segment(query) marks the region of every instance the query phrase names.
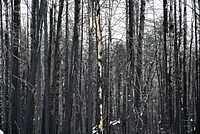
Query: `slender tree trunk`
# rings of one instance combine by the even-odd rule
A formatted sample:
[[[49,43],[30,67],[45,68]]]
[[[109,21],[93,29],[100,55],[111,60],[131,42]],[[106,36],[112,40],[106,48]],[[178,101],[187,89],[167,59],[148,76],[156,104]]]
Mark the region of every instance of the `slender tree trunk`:
[[[173,17],[174,17],[173,14],[173,0],[170,0],[170,6],[169,21],[169,35],[170,41],[169,56],[169,96],[168,94],[169,98],[168,96],[169,100],[168,99],[169,107],[169,121],[170,133],[172,133],[174,125],[172,124],[174,124],[173,117],[173,91],[174,88],[171,87],[173,87],[172,80],[172,75],[173,77],[172,72],[173,71],[172,67],[173,63],[172,65],[172,47],[174,43],[173,40],[174,40],[173,36],[174,38],[173,34],[174,30]]]
[[[5,68],[8,68],[6,69],[5,70],[5,91],[4,95],[5,103],[5,132],[10,133],[11,133],[10,127],[11,125],[10,112],[9,108],[10,110],[10,97],[9,92],[10,84],[9,79],[10,69],[9,65],[10,61],[9,54],[10,56],[10,49],[9,42],[10,38],[9,36],[9,32],[5,32],[5,50],[6,48],[5,57]],[[6,27],[5,30],[8,31],[9,31],[9,27],[8,14],[9,13],[8,2],[7,0],[4,1],[6,7],[5,22]]]
[[[50,23],[49,28],[49,41],[48,56],[48,66],[49,82],[49,92],[48,99],[49,111],[53,111],[53,92],[51,88],[52,86],[52,73],[53,67],[52,63],[53,59],[53,52],[54,36],[55,31],[54,22],[54,15],[55,17],[54,12],[55,14],[54,8],[55,10],[54,5],[54,0],[51,0],[50,2],[49,9],[50,7],[49,19]],[[48,122],[49,127],[49,131],[52,132],[53,119],[51,115],[49,113],[49,124]]]
[[[129,0],[128,6],[129,20],[129,34],[128,49],[130,65],[130,70],[127,70],[127,76],[128,84],[127,90],[128,88],[127,95],[128,106],[127,109],[127,113],[129,117],[128,118],[128,134],[132,134],[137,129],[132,127],[133,125],[134,127],[134,121],[133,104],[133,94],[131,81],[135,82],[134,81],[135,77],[135,46],[134,37],[135,31],[134,26],[135,28],[134,15],[134,0]],[[135,99],[135,110],[139,110],[139,107],[140,91],[139,91],[136,89],[134,89]]]
[[[198,23],[197,21],[198,17],[197,17],[198,15],[196,10],[197,6],[196,5],[196,1],[194,0],[194,6],[195,12],[194,10],[195,18],[195,52],[196,68],[195,70],[196,74],[196,94],[197,92],[196,98],[197,96],[196,105],[196,117],[197,115],[196,120],[197,118],[196,123],[196,124],[195,128],[196,126],[195,134],[196,134],[200,133],[200,94],[199,79],[200,78],[199,74],[200,64],[199,66],[200,58],[199,60],[200,56],[200,50],[198,47]],[[198,7],[199,9],[200,5],[199,3],[200,3],[200,2],[198,2],[199,6]],[[197,50],[199,49],[199,51]]]
[[[168,131],[169,125],[168,127],[169,123],[168,124],[169,120],[169,114],[168,110],[169,104],[168,105],[169,95],[169,81],[168,66],[167,68],[168,64],[168,59],[167,44],[167,40],[168,24],[168,9],[167,0],[163,0],[163,14],[164,18],[163,23],[163,34],[164,56],[163,58],[164,62],[163,61],[164,69],[163,67],[164,71],[164,76],[165,86],[164,84],[165,88],[165,101],[166,105],[164,111],[165,109],[165,113],[166,115],[161,119],[165,119],[162,121],[164,121],[162,125],[164,125],[163,127],[165,131]]]
[[[143,91],[144,87],[143,89],[142,69],[142,56],[143,46],[144,30],[145,16],[144,12],[145,14],[145,0],[141,0],[140,17],[139,34],[138,44],[137,53],[136,74],[136,92],[135,96],[137,99],[135,101],[136,107],[139,112],[139,115],[138,116],[144,116],[142,112],[144,111],[141,111],[141,101],[140,97],[142,92],[145,93],[145,91]],[[143,128],[142,123],[139,119],[139,122],[137,123],[139,123],[136,133],[141,133]],[[143,105],[145,105],[144,103]],[[142,118],[144,117],[140,117]]]
[[[49,70],[50,69],[48,63],[49,65],[48,57],[49,59],[49,52],[48,54],[49,50],[48,37],[48,33],[47,16],[48,8],[47,1],[45,0],[45,4],[44,9],[45,7],[44,14],[44,58],[45,56],[44,61],[45,61],[44,64],[44,71],[45,83],[44,100],[43,114],[42,118],[43,117],[42,121],[43,121],[42,133],[45,134],[49,134],[49,106],[48,102],[49,98],[49,91],[50,85],[49,87],[50,81],[49,82],[50,77]]]
[[[94,1],[92,0],[88,0],[88,9],[89,7],[88,11],[89,17],[88,15],[89,19],[89,47],[88,64],[88,75],[87,79],[88,77],[88,82],[87,97],[86,116],[87,120],[86,125],[87,125],[86,132],[88,134],[92,134],[92,124],[93,108],[93,89],[92,91],[93,87],[93,80],[92,76],[93,72],[92,61],[94,45],[93,40],[93,11]],[[101,120],[99,119],[97,122],[98,122]],[[100,118],[100,115],[99,116]]]
[[[174,23],[175,21],[174,25],[174,29],[175,33],[174,38],[174,60],[175,64],[174,62],[175,66],[175,84],[176,100],[176,107],[175,112],[176,110],[175,114],[176,112],[175,119],[175,123],[174,132],[178,134],[180,134],[180,96],[179,81],[179,72],[178,57],[178,46],[177,42],[178,38],[177,29],[177,22],[176,24],[177,20],[176,7],[176,1],[174,1]]]
[[[31,26],[32,30],[31,39],[31,56],[30,67],[30,71],[29,75],[28,82],[30,85],[29,91],[28,89],[27,92],[27,102],[25,114],[23,127],[22,134],[28,134],[26,133],[32,134],[33,132],[33,124],[34,106],[34,94],[36,89],[35,88],[35,80],[37,72],[38,56],[40,56],[40,48],[38,47],[39,45],[39,38],[41,34],[39,33],[42,25],[42,19],[44,7],[44,1],[40,1],[40,5],[38,1],[34,0],[32,2],[32,22]],[[39,6],[39,10],[38,8]]]
[[[64,0],[60,0],[59,3],[60,3],[59,6],[58,18],[56,35],[55,43],[54,58],[53,74],[52,79],[53,79],[52,84],[52,89],[54,92],[54,111],[53,120],[52,133],[57,133],[58,131],[58,110],[59,112],[58,107],[59,103],[58,105],[59,84],[59,79],[60,62],[61,59],[60,58],[59,52],[60,42],[61,29],[62,17],[63,8],[64,4]]]
[[[103,126],[104,128],[103,123],[103,97],[102,80],[102,67],[103,69],[102,64],[102,37],[101,27],[100,20],[100,7],[99,0],[97,0],[96,6],[97,18],[97,29],[96,33],[97,31],[98,45],[97,54],[98,68],[98,72],[97,70],[98,74],[97,73],[98,77],[98,95],[99,117],[100,119],[98,125],[99,133],[102,134],[103,134]]]
[[[0,45],[0,54],[1,52],[0,57],[0,82],[1,80],[0,84],[1,88],[0,89],[1,93],[1,97],[4,99],[0,101],[1,105],[1,110],[2,114],[0,118],[1,118],[0,121],[1,125],[0,126],[2,129],[3,130],[5,130],[5,125],[6,121],[5,118],[6,120],[5,115],[6,115],[5,112],[6,111],[5,108],[6,107],[5,104],[6,101],[4,100],[6,100],[5,95],[5,74],[4,76],[5,72],[4,68],[5,60],[4,62],[5,55],[3,54],[4,50],[4,37],[3,33],[4,35],[3,29],[4,31],[3,26],[3,12],[2,14],[3,10],[2,1],[0,0],[0,30],[1,32],[0,37],[1,35],[0,40],[1,40]]]
[[[126,59],[127,57],[127,61],[130,61],[130,57],[129,59],[130,55],[129,44],[128,40],[129,36],[128,32],[129,34],[129,29],[128,25],[129,17],[128,12],[129,14],[128,9],[129,11],[128,0],[126,0],[126,8],[125,6],[126,12],[126,52],[128,53]],[[124,90],[123,91],[123,115],[124,115],[128,114],[127,113],[127,94],[128,84],[127,84],[128,82],[126,81],[126,86]],[[125,117],[123,116],[122,121],[122,132],[125,134],[127,133],[127,121]],[[126,78],[128,78],[128,73],[126,73]],[[128,68],[127,66],[127,71],[125,72],[128,72]]]
[[[186,66],[187,62],[186,64],[187,60],[186,61],[187,46],[187,7],[186,9],[187,4],[187,0],[184,0],[184,25],[183,30],[184,34],[183,39],[183,48],[184,46],[183,50],[184,48],[183,53],[183,113],[184,127],[184,131],[182,131],[186,134],[188,133],[187,130],[187,108],[188,110],[187,103],[187,95],[188,97],[187,91],[188,87],[187,89],[187,79]]]
[[[82,118],[83,120],[82,116],[83,112],[82,113],[83,107],[82,109],[83,103],[83,95],[82,90],[83,90],[82,86],[83,66],[82,68],[83,64],[83,44],[84,36],[83,38],[84,32],[83,30],[84,26],[84,0],[82,0],[81,7],[82,5],[81,16],[81,41],[80,46],[81,44],[80,49],[80,55],[79,70],[79,93],[77,97],[78,97],[78,104],[77,119],[77,129],[79,129],[79,133],[82,134],[83,132],[83,122]]]
[[[67,124],[66,120],[67,122],[66,118],[68,113],[67,104],[68,106],[67,102],[68,96],[67,92],[69,89],[69,65],[68,59],[69,57],[68,53],[69,45],[68,38],[69,40],[68,35],[68,30],[69,32],[68,27],[68,1],[66,1],[66,22],[65,26],[66,28],[65,39],[66,37],[65,42],[65,73],[64,80],[65,78],[64,82],[65,98],[64,113],[65,115],[63,129],[63,134],[66,134],[67,132]]]
[[[113,103],[112,96],[113,92],[110,85],[111,81],[110,80],[110,47],[112,44],[112,33],[111,29],[112,17],[112,4],[111,0],[109,0],[108,22],[108,37],[107,52],[105,57],[108,59],[106,59],[107,61],[106,66],[107,68],[105,72],[106,74],[106,79],[107,79],[105,83],[106,83],[106,91],[105,91],[107,99],[106,97],[105,100],[106,100],[108,104],[107,105],[107,112],[108,118],[106,119],[108,119],[106,123],[108,124],[111,122],[109,121],[113,119]],[[112,129],[110,124],[108,128],[108,133],[112,133]]]
[[[67,95],[66,100],[66,110],[70,110],[66,113],[66,120],[67,126],[66,134],[71,134],[71,120],[72,112],[73,96],[74,90],[78,90],[76,88],[76,84],[78,72],[78,57],[79,39],[79,28],[78,23],[79,25],[80,6],[80,0],[75,0],[74,2],[75,6],[74,17],[74,28],[73,43],[71,51],[71,61],[69,81],[69,87],[66,92]]]
[[[12,133],[20,133],[20,128],[19,128],[21,125],[19,121],[20,114],[19,113],[19,107],[20,109],[19,102],[20,97],[19,84],[19,60],[18,62],[19,55],[18,51],[20,42],[20,2],[22,1],[18,0],[15,0],[14,2],[13,23],[14,34],[15,34],[13,41],[12,52],[12,86],[13,84],[12,92]]]

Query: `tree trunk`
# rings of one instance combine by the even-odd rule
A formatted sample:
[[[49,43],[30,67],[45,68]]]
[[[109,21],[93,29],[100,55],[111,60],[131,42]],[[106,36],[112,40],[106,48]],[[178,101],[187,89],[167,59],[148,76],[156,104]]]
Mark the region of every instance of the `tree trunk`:
[[[134,126],[134,121],[133,104],[133,93],[132,89],[133,85],[130,83],[133,83],[135,78],[135,44],[134,40],[135,30],[134,13],[134,0],[129,0],[128,6],[129,16],[129,34],[128,49],[130,65],[130,68],[127,68],[130,70],[127,70],[127,87],[127,100],[128,102],[127,113],[129,117],[128,118],[128,134],[133,134],[136,129],[131,126]],[[139,106],[140,92],[136,89],[134,89],[135,98],[136,110],[139,110]]]
[[[179,72],[178,57],[178,46],[177,42],[178,38],[177,29],[177,25],[176,21],[177,23],[176,19],[177,21],[176,6],[176,1],[174,1],[174,23],[175,21],[174,25],[174,29],[175,33],[174,38],[174,60],[175,64],[174,62],[175,68],[175,84],[176,100],[176,107],[175,112],[176,110],[175,114],[176,112],[175,119],[175,123],[174,132],[178,134],[180,134],[180,96],[179,81]]]
[[[168,131],[169,126],[167,125],[169,125],[168,120],[169,122],[169,115],[168,111],[170,110],[168,110],[169,104],[168,102],[169,98],[169,81],[168,66],[167,68],[168,64],[168,59],[167,40],[168,24],[168,9],[167,0],[163,0],[163,18],[164,16],[163,25],[163,37],[164,55],[163,60],[164,60],[163,64],[164,68],[163,67],[164,71],[163,70],[164,74],[165,93],[165,95],[166,93],[164,101],[166,104],[165,109],[164,107],[165,113],[165,115],[163,115],[163,120],[162,124],[164,129],[164,131]]]
[[[19,55],[18,50],[19,52],[20,36],[20,2],[22,1],[18,0],[15,0],[14,3],[13,21],[13,31],[15,35],[13,40],[12,53],[12,86],[13,84],[12,93],[12,133],[20,133],[20,129],[21,125],[19,121],[20,114],[19,111],[20,105],[19,107],[20,101],[20,96],[19,79],[19,60],[18,62]]]
[[[66,120],[67,122],[66,118],[68,113],[68,109],[66,109],[68,104],[67,103],[68,96],[67,92],[69,89],[69,73],[68,75],[69,71],[69,64],[68,60],[69,56],[68,54],[69,44],[68,39],[69,41],[68,34],[68,30],[69,32],[68,27],[68,1],[66,1],[66,22],[65,26],[66,28],[65,39],[66,37],[65,42],[65,48],[66,46],[65,51],[65,69],[64,84],[64,88],[65,94],[64,92],[65,97],[64,112],[65,115],[63,129],[63,134],[66,134],[67,132],[67,124]]]
[[[96,6],[97,18],[97,29],[96,33],[97,31],[98,45],[97,54],[98,68],[98,72],[97,70],[98,74],[97,73],[98,77],[98,84],[97,82],[98,88],[98,102],[99,106],[98,104],[99,110],[99,119],[100,119],[97,125],[98,125],[99,133],[102,134],[103,134],[103,126],[104,128],[103,123],[103,97],[102,80],[102,70],[103,72],[102,67],[103,69],[102,64],[102,36],[101,30],[100,17],[100,7],[99,0],[97,0]]]
[[[49,98],[49,91],[50,85],[49,87],[50,81],[49,82],[50,78],[49,69],[50,71],[49,64],[49,59],[48,59],[50,54],[48,53],[49,51],[48,37],[48,33],[47,16],[48,8],[47,1],[45,0],[45,4],[44,9],[45,7],[44,14],[44,58],[45,56],[44,61],[44,69],[45,85],[44,97],[43,110],[43,114],[42,118],[43,116],[42,122],[43,120],[42,133],[45,134],[49,134],[49,106],[48,102]]]
[[[66,130],[66,134],[71,134],[71,120],[72,112],[73,96],[74,90],[78,90],[75,88],[77,87],[76,85],[78,72],[78,57],[79,39],[79,29],[78,22],[79,24],[80,7],[80,0],[75,0],[74,3],[75,3],[74,20],[74,28],[73,43],[71,51],[71,61],[69,81],[69,88],[64,90],[66,90],[67,97],[66,98],[66,110],[70,110],[66,113],[66,119],[67,123]]]
[[[141,0],[140,17],[139,33],[138,46],[137,51],[137,55],[136,62],[137,60],[136,71],[136,83],[135,87],[136,85],[135,93],[136,93],[135,95],[136,99],[135,101],[136,109],[139,113],[138,117],[139,116],[141,116],[142,119],[144,117],[143,113],[144,114],[142,110],[141,109],[142,104],[141,106],[141,104],[143,100],[141,100],[141,93],[145,93],[143,86],[142,69],[142,58],[143,46],[144,30],[145,16],[144,12],[145,14],[145,0]],[[139,124],[137,130],[136,128],[136,133],[141,133],[143,128],[142,123],[139,118],[138,122]],[[143,106],[145,105],[144,103]],[[146,125],[145,123],[144,125]]]
[[[58,133],[58,110],[59,112],[58,107],[59,104],[58,103],[59,85],[59,80],[60,82],[59,75],[60,66],[61,62],[60,64],[61,58],[59,53],[60,43],[60,36],[61,31],[62,15],[64,3],[64,0],[60,0],[59,3],[59,7],[57,27],[55,43],[54,56],[54,62],[52,78],[53,82],[52,80],[52,90],[54,93],[54,99],[53,97],[54,102],[53,106],[54,112],[52,117],[53,119],[52,130],[50,132],[54,133]]]
[[[42,19],[41,19],[43,15],[44,1],[40,1],[41,2],[39,5],[39,1],[34,0],[32,2],[32,22],[31,26],[32,30],[31,37],[31,54],[30,69],[28,81],[30,87],[28,91],[27,89],[27,101],[25,114],[23,127],[22,134],[28,134],[26,133],[32,134],[33,132],[33,124],[34,106],[34,94],[36,89],[35,84],[35,80],[37,71],[38,57],[40,53],[40,48],[38,48],[39,45],[40,29],[42,25]],[[40,5],[40,7],[38,6]],[[39,10],[38,8],[39,7]]]
[[[92,128],[93,106],[93,77],[92,79],[93,70],[92,61],[94,45],[93,40],[93,10],[94,2],[93,0],[89,0],[88,2],[89,24],[89,47],[88,64],[88,73],[87,71],[88,75],[88,85],[87,94],[86,111],[86,116],[87,120],[86,124],[87,126],[86,133],[88,134],[92,134]]]
[[[183,48],[184,46],[183,50],[184,48],[183,53],[183,115],[184,125],[183,123],[184,127],[183,125],[184,129],[183,131],[185,134],[189,133],[187,131],[187,122],[188,120],[187,115],[188,117],[187,112],[187,108],[188,110],[187,103],[187,95],[188,97],[187,91],[188,87],[187,89],[187,77],[186,68],[187,62],[186,57],[187,59],[186,55],[187,51],[186,52],[187,48],[187,7],[186,9],[187,4],[187,0],[184,0],[184,25],[183,30],[184,34],[183,39]]]

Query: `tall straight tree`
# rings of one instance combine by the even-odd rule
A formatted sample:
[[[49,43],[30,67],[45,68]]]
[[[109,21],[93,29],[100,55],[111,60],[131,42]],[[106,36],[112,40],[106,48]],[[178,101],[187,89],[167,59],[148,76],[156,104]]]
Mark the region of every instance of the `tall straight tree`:
[[[130,61],[130,52],[129,48],[130,50],[129,44],[129,40],[128,42],[129,34],[128,36],[129,30],[128,24],[129,22],[129,11],[128,13],[129,5],[128,7],[129,0],[126,0],[126,8],[125,6],[126,12],[126,52],[128,53],[126,59],[127,57],[127,61]],[[126,114],[127,110],[127,102],[126,104],[127,100],[127,91],[125,88],[123,91],[123,112],[122,112],[124,116]],[[123,121],[122,119],[122,131],[123,133],[127,133],[127,127],[126,129],[127,123],[128,122],[124,119]],[[125,74],[127,75],[129,73]],[[126,77],[128,78],[128,76],[126,76]],[[127,83],[126,85],[128,85]]]
[[[197,8],[197,2],[194,0],[193,3],[194,3],[195,13],[194,11],[195,17],[195,55],[196,65],[195,70],[196,74],[195,78],[196,76],[196,94],[197,92],[196,99],[196,115],[197,117],[196,124],[195,128],[196,126],[195,134],[196,134],[200,133],[200,84],[199,86],[200,79],[199,81],[200,77],[200,64],[199,66],[200,60],[200,48],[198,46],[198,19],[197,15],[198,16],[196,8]],[[200,7],[200,3],[198,0],[198,8]],[[199,20],[200,22],[200,19]]]
[[[186,56],[187,50],[186,52],[187,48],[187,7],[186,9],[187,5],[187,0],[184,0],[184,16],[183,14],[184,19],[184,23],[183,32],[184,32],[183,39],[183,73],[182,71],[183,75],[183,83],[182,81],[183,85],[182,84],[183,88],[183,120],[184,124],[183,122],[184,128],[183,133],[187,134],[188,133],[187,130],[187,108],[188,110],[187,103],[187,88],[188,90],[187,85],[187,76],[186,67],[187,63],[186,63],[187,61]]]
[[[18,57],[19,59],[19,54],[18,50],[20,45],[20,4],[21,0],[15,0],[14,3],[13,19],[13,23],[14,37],[12,48],[12,86],[13,84],[12,93],[12,133],[20,133],[20,130],[17,129],[21,126],[19,120],[20,115],[19,112],[20,93],[19,82],[19,64]]]
[[[143,90],[143,85],[142,80],[143,82],[142,75],[142,57],[143,45],[144,31],[145,15],[145,0],[141,0],[140,17],[139,34],[138,42],[137,55],[136,62],[137,60],[136,71],[136,86],[137,94],[134,94],[139,96],[137,96],[138,100],[135,100],[136,105],[138,112],[139,110],[139,115],[137,116],[140,116],[141,114],[142,113],[142,116],[144,116],[144,112],[143,114],[142,112],[140,107],[141,107],[141,102],[140,97],[142,92],[144,93],[146,92],[141,90]],[[139,122],[138,129],[137,128],[136,133],[141,133],[143,128],[142,129],[142,124],[139,118]],[[142,105],[147,105],[145,104],[144,104]]]
[[[198,30],[199,30],[198,27],[198,23],[200,20],[198,17],[197,9],[199,9],[199,13],[200,11],[199,6],[200,8],[200,3],[198,0],[198,7],[196,6],[197,4],[196,0],[195,2],[194,0],[194,4],[196,8],[195,9],[195,52],[196,68],[195,70],[196,74],[196,94],[197,92],[196,99],[197,97],[196,104],[196,117],[197,115],[196,127],[195,134],[196,134],[200,133],[200,127],[199,129],[200,125],[200,83],[199,85],[200,77],[200,64],[199,66],[200,62],[200,46],[197,44],[199,43],[198,40],[199,37],[200,39],[200,36],[198,37],[198,33],[199,35]]]
[[[69,58],[68,51],[69,47],[68,36],[69,32],[68,34],[68,1],[66,1],[66,17],[65,15],[66,19],[65,17],[66,22],[65,27],[66,27],[65,36],[66,40],[64,41],[66,41],[65,56],[65,74],[64,79],[65,79],[64,83],[65,97],[65,102],[64,106],[65,104],[65,108],[64,115],[65,113],[64,123],[63,128],[64,126],[63,131],[64,133],[62,134],[66,134],[67,129],[66,127],[67,123],[66,120],[67,122],[66,118],[68,113],[67,111],[69,110],[66,109],[68,104],[67,103],[68,96],[67,92],[69,85],[69,73],[68,75],[69,71],[69,67],[68,58]]]
[[[169,89],[168,84],[169,86],[168,75],[167,59],[167,40],[168,24],[168,7],[167,2],[168,4],[167,0],[163,0],[163,18],[164,16],[163,23],[163,36],[164,54],[163,58],[164,62],[163,61],[164,69],[163,67],[164,71],[163,69],[164,75],[165,91],[166,95],[165,97],[165,101],[164,101],[167,105],[168,107],[168,97]],[[165,116],[166,115],[161,115],[163,116],[162,118],[162,125],[164,125],[163,123],[166,123],[167,119],[168,121],[168,112],[166,112],[167,115]],[[168,111],[167,107],[166,106],[164,110],[167,111]],[[167,126],[169,124],[164,124]]]
[[[200,56],[200,49],[198,45],[199,41],[198,43],[198,18],[197,7],[198,9],[200,7],[200,3],[198,0],[198,7],[197,6],[197,2],[194,0],[193,2],[194,6],[194,10],[195,22],[195,58],[196,64],[195,68],[196,76],[195,75],[196,79],[196,118],[197,118],[194,133],[196,134],[200,133],[200,88],[199,83],[200,73],[199,75],[200,63],[199,65],[200,59],[199,60]]]
[[[94,45],[93,42],[93,12],[94,0],[88,0],[88,14],[89,20],[88,18],[89,22],[89,47],[88,64],[88,72],[87,72],[88,74],[87,79],[88,77],[87,93],[86,104],[87,102],[86,111],[86,126],[87,124],[86,133],[88,134],[92,134],[92,121],[93,117],[92,119],[93,113],[93,85],[92,74],[93,70],[92,61],[93,59],[92,58]]]
[[[98,40],[97,38],[98,45],[97,43],[98,46],[97,53],[98,69],[98,72],[97,70],[98,74],[97,73],[98,77],[98,84],[97,82],[98,88],[98,99],[99,115],[98,113],[99,117],[99,121],[98,125],[99,133],[102,134],[103,134],[103,97],[102,80],[102,70],[103,72],[102,67],[102,35],[101,31],[100,16],[100,7],[99,0],[96,0],[96,8],[97,12],[96,14],[97,20],[96,24],[97,28],[96,28],[97,36]]]
[[[83,38],[84,32],[84,0],[82,0],[81,5],[81,10],[82,8],[81,13],[81,35],[80,35],[81,37],[80,46],[81,44],[80,49],[80,54],[78,55],[80,55],[79,59],[80,57],[79,66],[79,94],[78,101],[79,105],[78,103],[79,106],[77,112],[77,130],[79,126],[80,130],[80,134],[84,133],[83,132],[83,124],[84,124],[82,119],[83,119],[82,115],[83,103],[82,99],[83,99],[82,85],[83,69],[83,44],[84,36]]]
[[[36,89],[35,84],[36,74],[37,71],[38,57],[40,53],[40,48],[39,48],[41,31],[40,30],[42,26],[42,19],[44,11],[44,1],[40,1],[40,4],[38,0],[33,0],[32,3],[32,16],[31,27],[32,31],[31,36],[31,54],[30,69],[28,81],[28,82],[30,86],[28,91],[27,89],[27,101],[23,127],[22,134],[28,134],[26,133],[32,134],[33,132],[33,124],[34,106],[34,94]]]
[[[3,30],[4,32],[3,23],[3,8],[2,1],[0,1],[0,30],[1,32],[0,37],[1,35],[0,40],[1,40],[0,43],[0,54],[1,52],[0,57],[1,57],[0,64],[0,81],[3,81],[0,83],[1,85],[1,91],[3,100],[1,101],[2,113],[0,121],[1,125],[0,126],[2,129],[3,130],[5,130],[5,125],[6,121],[5,118],[6,120],[5,113],[5,104],[6,100],[5,95],[5,78],[4,71],[5,73],[4,69],[5,71],[4,66],[5,62],[3,58],[4,57],[5,57],[3,53],[4,49],[4,35],[2,34],[4,34]]]
[[[66,134],[70,134],[71,132],[70,127],[71,129],[71,118],[72,112],[73,94],[75,89],[76,91],[76,84],[77,78],[76,80],[78,73],[78,57],[79,39],[79,28],[80,4],[80,0],[74,0],[75,7],[74,14],[74,25],[73,32],[74,30],[73,37],[73,42],[71,50],[71,60],[69,82],[69,88],[64,90],[66,90],[67,97],[66,98],[66,110],[70,110],[68,111],[67,111],[65,119],[67,121],[66,130]]]
[[[107,104],[107,108],[105,112],[106,112],[108,117],[106,121],[105,122],[106,125],[109,125],[109,127],[107,127],[108,133],[112,133],[112,130],[110,125],[109,124],[113,117],[113,111],[112,113],[113,109],[112,107],[113,105],[112,97],[113,91],[111,89],[110,82],[111,84],[110,77],[110,50],[112,43],[112,31],[111,27],[112,21],[112,12],[113,8],[112,10],[113,1],[109,0],[108,11],[108,43],[106,48],[104,49],[106,49],[105,54],[106,59],[104,60],[107,62],[105,66],[105,87],[106,91],[104,92],[105,96],[105,100],[104,100]]]
[[[183,111],[181,110],[182,108],[182,101],[181,103],[182,97],[182,92],[183,86],[181,85],[182,81],[182,78],[184,77],[181,77],[183,69],[182,68],[182,62],[183,46],[183,35],[182,22],[183,24],[182,17],[182,0],[179,0],[179,37],[178,50],[179,54],[178,52],[179,59],[178,57],[179,65],[179,83],[178,87],[179,85],[180,95],[180,99],[179,97],[180,101],[179,99],[180,103],[180,114],[179,112],[180,116],[179,114],[180,118],[180,133],[184,133],[183,130],[184,130],[183,127],[184,126],[182,118],[183,118]]]
[[[133,106],[132,108],[133,102],[133,95],[132,97],[133,92],[131,86],[131,81],[135,82],[134,81],[135,75],[134,77],[135,71],[135,49],[134,38],[135,30],[134,13],[134,0],[129,0],[128,3],[128,10],[127,8],[128,16],[128,27],[129,31],[128,46],[129,59],[130,63],[130,70],[132,71],[128,71],[127,74],[128,85],[127,90],[128,90],[127,94],[128,100],[127,114],[129,115],[128,122],[128,134],[133,133],[132,125],[133,127],[133,117],[134,116],[132,110],[133,112]],[[134,90],[135,96],[135,104],[137,104],[136,107],[137,109],[139,106],[139,102],[138,104],[140,97],[139,98],[140,92],[137,91],[137,89]]]
[[[175,85],[176,99],[176,103],[175,114],[176,112],[175,119],[175,123],[174,132],[177,132],[175,133],[180,134],[180,113],[179,115],[180,111],[180,91],[179,84],[180,86],[179,81],[179,66],[178,57],[179,59],[178,54],[178,46],[177,39],[178,41],[177,25],[177,18],[176,3],[178,2],[174,1],[174,23],[175,21],[174,26],[174,33],[175,31],[174,40],[174,57],[175,73]]]
[[[172,92],[173,92],[172,83],[172,57],[173,57],[172,54],[172,47],[174,42],[173,41],[174,38],[173,37],[174,28],[173,19],[174,15],[173,17],[173,0],[170,0],[170,5],[169,20],[169,36],[170,40],[169,42],[170,46],[169,51],[169,88],[168,99],[168,103],[167,101],[169,108],[168,110],[169,114],[169,119],[170,133],[172,133],[173,127],[173,105],[172,107],[173,99],[172,101],[173,97]]]
[[[48,31],[47,18],[47,14],[48,10],[47,1],[45,0],[45,4],[44,9],[45,7],[44,14],[44,50],[45,48],[44,53],[45,58],[44,61],[45,61],[44,66],[45,84],[44,98],[43,117],[42,115],[43,119],[42,121],[43,121],[42,133],[47,134],[49,134],[49,106],[48,102],[49,98],[49,87],[50,89],[49,85],[50,81],[49,80],[50,77],[49,70],[50,69],[48,63],[49,63],[48,61],[49,55],[48,51],[49,52],[48,36],[48,32],[47,29]]]
[[[8,126],[11,126],[11,110],[9,110],[10,108],[10,92],[9,94],[10,86],[9,76],[10,74],[10,65],[9,67],[10,60],[10,47],[9,43],[10,37],[9,32],[5,32],[5,46],[6,50],[5,54],[5,58],[4,62],[5,60],[4,67],[6,68],[5,71],[5,84],[3,85],[5,85],[4,89],[5,87],[4,93],[5,105],[4,103],[5,107],[5,131],[9,133],[11,133],[10,127]],[[5,30],[8,31],[9,31],[9,9],[8,0],[5,0],[4,3],[6,7],[4,8],[6,8],[5,17]]]
[[[59,0],[59,9],[57,23],[57,28],[55,42],[54,57],[53,61],[54,59],[53,73],[52,80],[53,78],[52,85],[52,90],[54,94],[53,97],[54,95],[53,101],[54,99],[53,105],[54,113],[53,113],[54,115],[52,116],[53,120],[52,125],[51,132],[56,133],[58,132],[58,100],[59,80],[59,76],[60,64],[61,64],[59,52],[60,48],[60,38],[61,32],[62,16],[64,4],[64,0]]]

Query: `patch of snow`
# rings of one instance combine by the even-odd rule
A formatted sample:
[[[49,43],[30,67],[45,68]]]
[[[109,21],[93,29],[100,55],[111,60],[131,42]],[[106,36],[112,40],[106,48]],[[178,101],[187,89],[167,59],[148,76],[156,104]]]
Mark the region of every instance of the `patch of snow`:
[[[98,134],[97,130],[93,130],[92,133],[94,134]]]
[[[4,134],[5,133],[1,130],[0,129],[0,134]]]
[[[112,121],[110,121],[110,125],[114,125],[113,126],[117,124],[120,124],[120,119]]]
[[[97,127],[97,125],[92,128],[92,133],[94,134],[98,134]]]

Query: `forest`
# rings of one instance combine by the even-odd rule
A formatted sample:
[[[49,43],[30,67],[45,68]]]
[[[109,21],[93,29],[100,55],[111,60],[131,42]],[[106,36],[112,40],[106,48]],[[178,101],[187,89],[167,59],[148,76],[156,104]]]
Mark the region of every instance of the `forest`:
[[[0,0],[0,129],[6,134],[200,134],[200,0],[194,0]]]

